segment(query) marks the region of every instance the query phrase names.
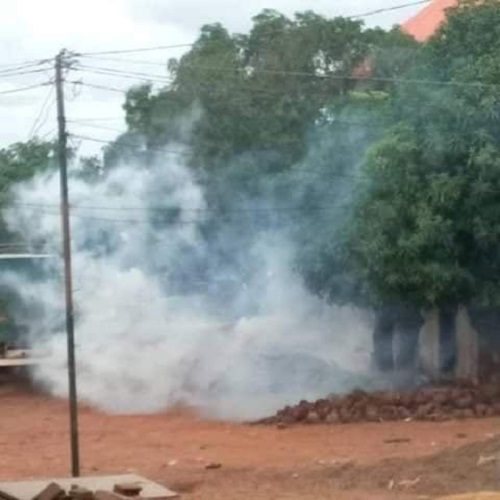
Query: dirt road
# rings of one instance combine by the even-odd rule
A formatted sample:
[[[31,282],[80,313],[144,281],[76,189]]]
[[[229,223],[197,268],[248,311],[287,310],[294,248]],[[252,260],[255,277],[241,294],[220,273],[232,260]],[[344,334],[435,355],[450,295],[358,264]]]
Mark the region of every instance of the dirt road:
[[[500,419],[480,420],[442,423],[403,423],[302,427],[279,430],[273,427],[261,427],[204,421],[186,410],[148,416],[109,416],[88,408],[81,408],[81,439],[83,470],[85,474],[136,472],[154,479],[182,492],[187,499],[310,499],[333,498],[343,500],[396,498],[401,499],[461,491],[470,487],[495,486],[500,469],[491,462],[477,467],[477,460],[483,455],[490,457],[500,449],[500,442],[494,436],[500,433]],[[66,402],[5,388],[0,393],[0,479],[35,478],[68,475],[69,462]],[[205,466],[211,462],[223,465],[220,469],[206,470]]]

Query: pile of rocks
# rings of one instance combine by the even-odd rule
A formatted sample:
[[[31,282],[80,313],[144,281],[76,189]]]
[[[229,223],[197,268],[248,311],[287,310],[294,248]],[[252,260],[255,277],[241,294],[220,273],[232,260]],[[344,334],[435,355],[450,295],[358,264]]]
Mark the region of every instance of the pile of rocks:
[[[344,396],[334,396],[314,402],[302,401],[294,406],[288,406],[274,416],[262,420],[256,423],[278,425],[282,426],[296,424],[330,424],[415,420],[440,421],[459,419],[490,417],[500,415],[500,384],[496,381],[480,385],[465,384],[418,389],[408,392],[380,392],[368,393],[358,390]]]
[[[35,500],[129,500],[133,499],[137,500],[141,499],[140,494],[142,490],[141,486],[132,483],[120,484],[115,485],[113,491],[107,491],[101,490],[97,491],[93,491],[75,484],[67,491],[62,488],[59,484],[53,482],[49,484],[32,499]],[[5,500],[18,500],[17,498],[8,493],[0,491],[0,499]]]

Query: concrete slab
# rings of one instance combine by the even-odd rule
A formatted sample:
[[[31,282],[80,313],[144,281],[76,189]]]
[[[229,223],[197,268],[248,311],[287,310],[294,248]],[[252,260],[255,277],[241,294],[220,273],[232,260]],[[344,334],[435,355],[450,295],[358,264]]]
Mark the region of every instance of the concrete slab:
[[[40,364],[44,362],[44,358],[33,356],[30,350],[9,350],[5,357],[0,358],[0,368],[10,368],[32,366]]]
[[[0,368],[14,368],[19,367],[34,366],[42,363],[43,361],[42,359],[32,358],[24,358],[14,359],[4,358],[0,358]]]
[[[134,474],[127,475],[103,476],[72,478],[55,478],[44,480],[17,482],[0,482],[0,491],[19,500],[31,500],[51,482],[55,482],[61,486],[64,490],[69,490],[73,484],[89,489],[93,491],[99,490],[112,491],[116,483],[135,483],[142,486],[141,497],[148,500],[164,500],[179,499],[178,494],[159,484]],[[0,492],[0,499],[3,497]]]

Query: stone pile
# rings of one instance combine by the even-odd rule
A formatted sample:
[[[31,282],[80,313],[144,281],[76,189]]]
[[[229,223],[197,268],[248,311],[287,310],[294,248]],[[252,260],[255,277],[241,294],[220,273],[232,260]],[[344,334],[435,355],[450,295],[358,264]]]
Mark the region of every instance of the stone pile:
[[[274,416],[262,420],[256,423],[283,426],[298,424],[336,424],[366,422],[402,421],[407,420],[439,421],[500,416],[500,383],[495,381],[479,385],[463,384],[448,386],[421,388],[407,392],[379,392],[369,393],[359,390],[343,396],[334,396],[313,402],[303,401],[294,406],[288,406],[281,410]]]
[[[140,494],[143,488],[135,483],[117,484],[114,486],[113,491],[105,491],[103,490],[93,491],[75,484],[67,491],[62,488],[58,483],[51,482],[31,500],[135,500],[141,500]],[[20,500],[10,494],[0,491],[0,500]]]

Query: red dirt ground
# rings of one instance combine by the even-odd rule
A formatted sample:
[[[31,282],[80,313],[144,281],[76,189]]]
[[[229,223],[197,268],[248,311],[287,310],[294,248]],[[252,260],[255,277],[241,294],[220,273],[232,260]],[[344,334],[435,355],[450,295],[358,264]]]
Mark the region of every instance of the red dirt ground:
[[[136,472],[176,489],[187,499],[315,499],[332,498],[343,500],[417,499],[432,495],[464,491],[469,488],[494,487],[500,472],[499,465],[476,466],[479,456],[490,456],[500,449],[500,419],[429,423],[421,422],[302,427],[281,430],[277,428],[210,422],[184,411],[146,416],[109,416],[88,408],[82,408],[80,416],[83,474],[95,474]],[[3,386],[0,392],[0,479],[6,480],[66,476],[69,468],[67,402]],[[223,464],[219,470],[206,470],[205,465],[212,462]],[[400,485],[400,481],[412,481],[421,478],[417,485]],[[387,488],[392,481],[394,489]]]

